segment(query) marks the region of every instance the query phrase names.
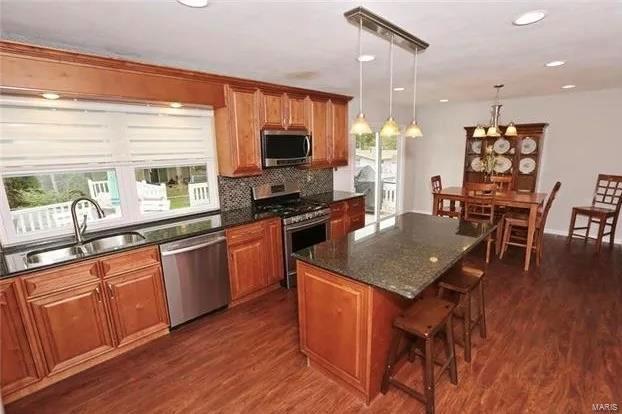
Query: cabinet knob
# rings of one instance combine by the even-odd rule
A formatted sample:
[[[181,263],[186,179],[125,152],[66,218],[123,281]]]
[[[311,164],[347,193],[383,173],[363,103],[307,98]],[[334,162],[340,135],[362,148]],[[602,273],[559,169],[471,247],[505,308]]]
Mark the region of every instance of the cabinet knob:
[[[96,294],[98,302],[101,302],[101,295],[100,290],[98,285],[95,289]]]

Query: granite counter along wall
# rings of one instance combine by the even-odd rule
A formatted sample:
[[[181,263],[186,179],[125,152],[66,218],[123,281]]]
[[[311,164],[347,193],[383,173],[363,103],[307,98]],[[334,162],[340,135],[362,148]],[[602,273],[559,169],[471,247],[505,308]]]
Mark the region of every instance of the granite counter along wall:
[[[298,183],[302,191],[302,196],[333,191],[333,169],[308,170],[291,167],[265,169],[262,175],[249,177],[232,178],[219,176],[218,181],[221,210],[224,211],[251,206],[251,188],[263,184],[276,184],[288,182],[294,182]]]

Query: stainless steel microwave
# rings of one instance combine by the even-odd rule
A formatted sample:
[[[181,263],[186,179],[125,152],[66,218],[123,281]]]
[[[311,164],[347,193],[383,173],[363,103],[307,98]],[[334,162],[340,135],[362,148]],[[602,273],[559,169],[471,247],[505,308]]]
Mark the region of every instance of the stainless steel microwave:
[[[261,136],[262,164],[264,168],[277,167],[282,167],[307,164],[311,162],[312,150],[312,138],[308,131],[304,130],[263,130]]]

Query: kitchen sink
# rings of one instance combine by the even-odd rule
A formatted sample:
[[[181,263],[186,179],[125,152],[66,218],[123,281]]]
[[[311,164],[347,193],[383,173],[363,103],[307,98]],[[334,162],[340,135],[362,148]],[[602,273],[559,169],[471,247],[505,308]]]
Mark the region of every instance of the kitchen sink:
[[[86,241],[83,245],[88,251],[97,252],[117,249],[133,245],[144,241],[144,237],[140,234],[135,232],[127,232],[129,233],[113,234],[115,235],[104,236]]]
[[[27,263],[41,265],[51,264],[84,256],[85,252],[82,246],[74,245],[68,245],[49,249],[33,251],[26,254],[26,259]]]

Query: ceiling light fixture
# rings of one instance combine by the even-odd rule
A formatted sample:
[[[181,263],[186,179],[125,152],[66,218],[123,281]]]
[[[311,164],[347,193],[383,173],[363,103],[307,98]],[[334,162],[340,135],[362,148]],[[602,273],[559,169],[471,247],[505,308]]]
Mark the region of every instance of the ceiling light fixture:
[[[376,59],[374,55],[364,54],[360,54],[359,52],[359,56],[357,58],[358,61],[361,62],[370,62]]]
[[[208,0],[177,0],[180,4],[193,8],[202,8],[207,6],[208,4]]]
[[[499,98],[500,90],[505,86],[502,84],[493,85],[496,91],[494,104],[491,107],[491,119],[485,135],[489,137],[497,137],[501,136],[501,131],[498,123],[502,106]],[[510,137],[517,136],[518,133],[516,127],[513,122],[510,122],[506,128],[504,135]],[[482,132],[484,128],[482,125],[478,125],[474,131],[472,137],[483,137]]]
[[[380,132],[381,137],[386,138],[390,138],[398,136],[400,132],[399,126],[392,116],[392,105],[393,83],[393,61],[394,37],[395,36],[391,35],[389,59],[389,69],[390,73],[389,82],[389,116],[385,122]]]
[[[560,87],[563,89],[571,89],[576,87],[576,85],[572,84],[567,84]]]
[[[59,99],[60,97],[61,96],[55,93],[47,92],[46,93],[42,93],[41,96],[46,99],[53,100]]]
[[[565,61],[557,60],[556,61],[552,61],[545,64],[546,67],[555,67],[564,65],[566,63]]]
[[[175,102],[173,102],[168,105],[172,108],[181,108],[183,105],[181,103]]]
[[[363,112],[363,63],[361,51],[362,49],[362,17],[359,21],[358,38],[359,84],[359,112],[350,129],[350,134],[357,136],[371,134],[372,132]]]
[[[447,99],[439,99],[439,102],[444,103],[446,103],[450,101]]]
[[[393,90],[397,92],[400,92],[405,90],[405,88],[403,87],[394,87]]]
[[[422,137],[423,135],[422,131],[416,122],[416,96],[417,74],[417,52],[416,48],[414,53],[413,72],[413,119],[411,123],[407,128],[404,135],[405,137],[414,138]]]
[[[513,24],[517,26],[523,26],[533,24],[540,21],[545,18],[546,14],[546,10],[534,10],[525,13],[520,16],[513,21]]]

